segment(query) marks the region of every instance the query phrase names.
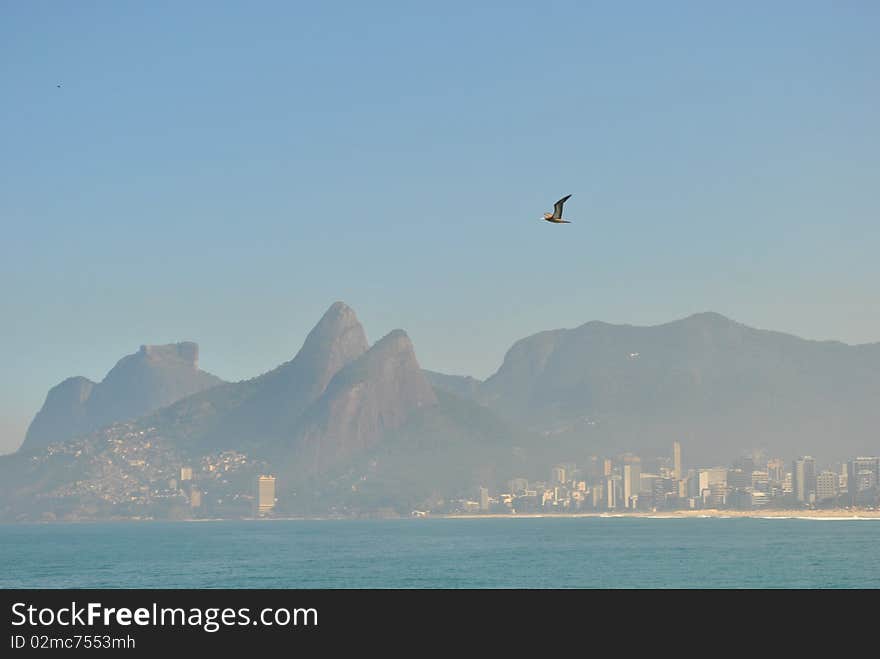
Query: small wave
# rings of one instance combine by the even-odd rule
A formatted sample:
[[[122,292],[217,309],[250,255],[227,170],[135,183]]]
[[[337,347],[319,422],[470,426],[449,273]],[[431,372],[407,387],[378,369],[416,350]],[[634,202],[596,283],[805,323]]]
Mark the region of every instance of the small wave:
[[[845,516],[794,516],[761,516],[760,519],[793,519],[819,521],[845,521],[858,520],[863,521],[880,520],[880,517]]]

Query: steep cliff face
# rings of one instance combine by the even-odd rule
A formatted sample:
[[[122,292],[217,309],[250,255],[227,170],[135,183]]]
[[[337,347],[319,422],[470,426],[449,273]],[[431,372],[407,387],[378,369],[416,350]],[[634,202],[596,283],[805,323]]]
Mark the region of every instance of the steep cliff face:
[[[26,451],[63,441],[114,422],[142,416],[187,396],[219,384],[222,380],[198,368],[198,345],[191,342],[153,346],[143,345],[138,352],[121,359],[99,384],[82,377],[69,378],[50,390],[45,402],[28,429],[22,449]]]
[[[224,447],[250,450],[259,446],[269,447],[288,440],[294,435],[303,414],[324,392],[331,379],[345,366],[366,352],[368,345],[365,333],[353,310],[342,302],[335,302],[326,312],[309,334],[293,359],[264,374],[249,380],[228,384],[184,399],[157,414],[155,422],[181,438],[203,442],[215,448]]]
[[[85,377],[77,376],[66,379],[49,390],[44,405],[30,423],[22,449],[27,450],[40,447],[55,441],[60,441],[90,430],[90,424],[86,405],[96,384]]]
[[[395,330],[379,341],[361,357],[339,372],[330,382],[324,394],[309,412],[300,435],[294,447],[296,470],[302,473],[316,474],[357,454],[372,448],[389,431],[402,427],[418,409],[437,405],[437,397],[420,368],[410,338],[401,330]]]
[[[308,335],[294,359],[257,378],[255,384],[259,390],[254,399],[254,410],[245,405],[241,410],[246,414],[265,412],[278,419],[277,425],[283,430],[285,425],[294,422],[325,390],[331,380],[342,368],[365,353],[369,346],[364,330],[353,310],[342,302],[335,302]]]
[[[191,342],[163,345],[142,345],[138,353],[122,358],[94,390],[88,402],[89,418],[95,428],[120,420],[135,418],[172,403],[186,396],[220,383],[219,378],[198,369],[198,344]]]

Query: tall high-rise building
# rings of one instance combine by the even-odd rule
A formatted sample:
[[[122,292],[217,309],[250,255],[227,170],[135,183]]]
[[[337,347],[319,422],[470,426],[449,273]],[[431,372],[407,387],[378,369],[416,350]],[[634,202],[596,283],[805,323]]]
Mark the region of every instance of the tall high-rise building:
[[[677,480],[681,479],[682,475],[681,443],[677,441],[673,441],[673,478]]]
[[[605,477],[608,477],[612,475],[613,468],[612,459],[604,459],[603,464],[603,471],[602,475]]]
[[[182,467],[180,470],[180,481],[183,482],[192,480],[192,467]]]
[[[797,500],[806,503],[811,503],[815,501],[816,489],[816,473],[815,460],[810,456],[804,456],[794,461],[792,467],[792,490]]]
[[[639,487],[634,487],[632,471],[632,464],[625,464],[623,467],[623,500],[624,507],[629,508],[631,504],[631,497],[639,491]]]
[[[604,500],[605,490],[606,489],[598,485],[592,487],[591,492],[592,504],[594,509],[599,509]]]
[[[605,497],[607,509],[612,510],[619,507],[619,494],[620,492],[619,477],[612,477],[614,476],[606,478],[606,497]]]
[[[622,493],[623,501],[621,502],[623,507],[630,508],[630,498],[639,494],[640,488],[641,462],[641,457],[628,453],[621,456],[623,482],[622,483],[623,492]]]
[[[486,512],[489,508],[489,493],[488,488],[484,487],[480,487],[480,510]]]
[[[201,491],[197,488],[192,488],[190,495],[190,506],[195,509],[196,508],[200,508],[202,503],[202,495]]]
[[[255,515],[264,515],[272,511],[275,505],[275,477],[270,475],[259,475],[256,481],[255,504]]]

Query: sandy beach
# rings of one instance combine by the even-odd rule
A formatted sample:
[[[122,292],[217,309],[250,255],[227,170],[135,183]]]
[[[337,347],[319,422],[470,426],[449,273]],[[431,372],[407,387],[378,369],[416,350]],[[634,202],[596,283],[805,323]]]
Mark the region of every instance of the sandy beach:
[[[872,509],[784,510],[736,510],[702,509],[697,510],[662,511],[654,512],[601,512],[579,513],[550,513],[496,514],[488,513],[436,515],[427,516],[434,518],[481,519],[553,518],[617,518],[621,517],[667,519],[702,518],[759,518],[763,519],[776,518],[830,520],[859,520],[880,519],[880,510]]]

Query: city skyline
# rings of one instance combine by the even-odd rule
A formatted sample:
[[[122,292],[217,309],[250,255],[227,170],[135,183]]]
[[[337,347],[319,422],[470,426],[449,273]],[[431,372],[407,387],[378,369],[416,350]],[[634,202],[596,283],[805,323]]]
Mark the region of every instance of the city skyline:
[[[807,454],[785,459],[758,453],[744,454],[730,463],[688,463],[685,444],[674,440],[667,454],[638,455],[632,452],[590,456],[584,463],[561,462],[551,466],[542,477],[533,467],[530,474],[512,471],[498,476],[501,482],[466,488],[448,485],[415,503],[402,494],[387,496],[379,502],[358,495],[373,477],[368,469],[350,473],[351,488],[319,478],[293,486],[287,478],[279,482],[273,464],[234,450],[196,454],[179,452],[154,429],[140,430],[133,424],[119,424],[87,438],[51,445],[29,459],[38,463],[77,458],[88,474],[89,462],[100,467],[94,476],[79,479],[33,498],[0,503],[0,517],[8,521],[49,521],[185,519],[230,519],[280,517],[335,517],[340,518],[488,514],[657,513],[687,511],[837,510],[843,514],[872,513],[880,507],[880,456],[856,456],[834,463],[820,463]]]
[[[880,468],[876,456],[876,431],[870,423],[838,434],[833,453],[822,433],[791,432],[781,440],[774,424],[813,424],[808,408],[850,403],[849,383],[873,375],[874,353],[749,328],[716,314],[701,314],[653,328],[588,323],[576,329],[541,333],[515,343],[495,378],[485,382],[423,371],[405,331],[394,331],[370,345],[355,311],[339,300],[329,306],[292,359],[251,380],[225,384],[202,369],[198,344],[145,345],[121,359],[99,384],[73,377],[52,388],[20,453],[0,459],[0,518],[9,520],[170,519],[332,515],[336,517],[533,512],[637,512],[723,509],[738,510],[842,506],[851,491],[849,503],[868,510],[876,501]],[[707,425],[684,425],[690,431],[657,433],[659,409],[671,419],[709,418]],[[729,441],[718,441],[729,410],[746,411]],[[785,414],[767,416],[767,390]],[[505,493],[499,483],[518,482],[517,490]],[[823,387],[800,389],[802,377]],[[557,401],[567,401],[568,413],[560,415]],[[686,406],[692,400],[709,402],[709,407]],[[545,407],[547,382],[554,390]],[[871,415],[855,407],[864,422]],[[759,435],[774,440],[760,446]]]
[[[491,493],[487,487],[479,487],[479,500],[457,499],[453,513],[487,513],[489,502],[496,513],[631,512],[655,512],[685,510],[775,510],[801,507],[805,509],[860,509],[872,512],[880,503],[880,457],[859,456],[816,470],[816,461],[810,456],[800,456],[789,461],[790,471],[773,471],[786,460],[744,455],[728,466],[690,466],[681,478],[675,478],[676,464],[681,465],[681,443],[673,442],[671,455],[651,457],[647,462],[656,468],[656,473],[642,472],[642,457],[626,451],[612,459],[592,456],[587,466],[578,466],[573,463],[560,463],[551,468],[548,480],[515,477],[507,481],[507,490]],[[431,511],[415,511],[421,517]]]

